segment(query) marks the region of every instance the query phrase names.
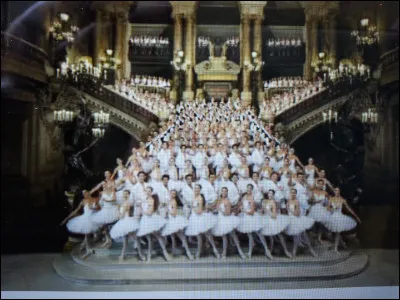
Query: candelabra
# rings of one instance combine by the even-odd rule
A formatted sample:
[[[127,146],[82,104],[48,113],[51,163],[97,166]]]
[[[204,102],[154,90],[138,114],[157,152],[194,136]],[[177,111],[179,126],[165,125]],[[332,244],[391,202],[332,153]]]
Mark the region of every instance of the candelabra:
[[[328,122],[329,124],[330,135],[330,139],[333,140],[333,132],[332,125],[337,123],[338,121],[338,112],[331,109],[328,110],[323,112],[322,111],[323,122]]]
[[[375,110],[374,108],[369,108],[368,110],[363,112],[361,115],[361,119],[363,124],[371,125],[373,124],[377,124],[378,122],[378,114]]]
[[[92,114],[94,121],[94,126],[92,129],[92,133],[94,137],[99,138],[104,137],[105,133],[105,129],[108,125],[109,124],[109,120],[110,114],[108,113],[106,113],[101,110],[100,112],[96,112]]]
[[[54,121],[59,124],[65,124],[73,121],[73,120],[75,113],[72,111],[71,111],[63,109],[61,110],[54,110],[53,113]]]

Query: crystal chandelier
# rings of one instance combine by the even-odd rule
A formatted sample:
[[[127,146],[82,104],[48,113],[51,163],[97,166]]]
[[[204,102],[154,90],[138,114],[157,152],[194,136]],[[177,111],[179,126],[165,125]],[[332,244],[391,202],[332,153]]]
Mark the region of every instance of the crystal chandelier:
[[[361,46],[372,45],[378,42],[379,40],[379,34],[377,30],[377,26],[372,25],[371,26],[368,18],[363,18],[360,22],[360,28],[352,31],[351,35],[356,41],[357,46]]]
[[[109,113],[106,113],[101,110],[100,112],[96,112],[92,114],[94,121],[94,126],[92,129],[92,133],[95,138],[100,138],[104,137],[105,133],[105,129],[109,123],[109,119],[110,115]]]
[[[60,13],[56,19],[52,23],[49,30],[51,34],[51,37],[56,41],[65,41],[69,43],[67,44],[71,44],[74,40],[79,30],[78,26],[72,25],[70,23],[70,17],[68,14],[64,13]]]

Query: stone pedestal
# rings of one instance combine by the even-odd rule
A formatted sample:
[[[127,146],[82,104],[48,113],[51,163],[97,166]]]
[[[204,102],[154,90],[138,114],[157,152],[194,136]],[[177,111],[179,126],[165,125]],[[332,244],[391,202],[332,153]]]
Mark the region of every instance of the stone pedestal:
[[[186,101],[193,101],[194,97],[194,92],[192,91],[184,91],[183,94],[183,100]]]
[[[249,107],[247,106],[251,105],[252,93],[249,91],[245,91],[241,93],[241,106],[244,107]]]

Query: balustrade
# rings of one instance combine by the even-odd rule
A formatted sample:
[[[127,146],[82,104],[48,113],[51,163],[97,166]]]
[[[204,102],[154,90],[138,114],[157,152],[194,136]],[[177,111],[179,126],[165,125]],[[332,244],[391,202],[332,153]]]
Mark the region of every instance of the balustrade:
[[[120,95],[104,86],[99,78],[89,74],[77,74],[76,77],[69,76],[65,77],[58,78],[58,80],[63,80],[67,83],[82,90],[88,94],[103,101],[105,103],[123,112],[132,116],[138,120],[145,124],[149,124],[150,122],[154,122],[158,125],[159,119],[154,113],[149,111],[142,106],[131,101],[125,97]]]

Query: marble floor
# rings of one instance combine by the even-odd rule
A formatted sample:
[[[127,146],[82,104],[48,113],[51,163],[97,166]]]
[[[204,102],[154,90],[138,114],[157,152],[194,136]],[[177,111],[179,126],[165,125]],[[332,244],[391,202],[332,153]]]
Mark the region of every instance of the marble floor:
[[[353,287],[378,286],[399,286],[399,250],[368,249],[364,251],[369,255],[369,265],[364,272],[356,276],[344,279],[325,281],[271,282],[253,282],[249,281],[238,284],[236,283],[212,283],[186,284],[186,283],[170,285],[151,284],[129,285],[92,285],[73,283],[63,279],[56,274],[52,268],[52,262],[54,258],[62,254],[39,254],[5,255],[1,256],[1,291],[90,291],[94,292],[107,291],[116,291],[120,292],[129,291],[208,291],[231,290],[256,290],[289,289],[328,288]]]

